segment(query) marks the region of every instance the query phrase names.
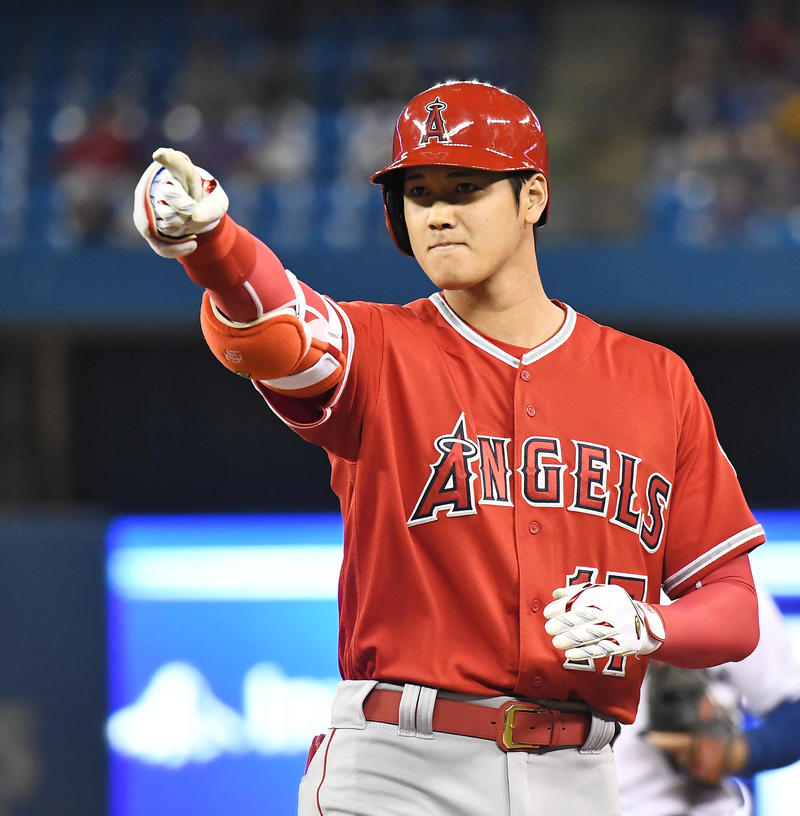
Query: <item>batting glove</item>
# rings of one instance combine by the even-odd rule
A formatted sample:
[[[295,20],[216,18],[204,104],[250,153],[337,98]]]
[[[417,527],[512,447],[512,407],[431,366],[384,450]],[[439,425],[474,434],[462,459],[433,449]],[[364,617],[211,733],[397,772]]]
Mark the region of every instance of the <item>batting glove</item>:
[[[543,613],[547,620],[545,631],[553,637],[553,645],[571,659],[601,658],[616,655],[651,654],[664,642],[664,626],[660,616],[653,607],[634,600],[621,586],[615,585],[585,583],[556,589],[553,593],[555,599],[545,607]]]
[[[158,255],[170,258],[178,258],[189,254],[197,248],[197,235],[209,231],[218,225],[228,208],[228,198],[221,186],[208,172],[194,165],[186,154],[171,148],[160,148],[153,153],[154,160],[141,177],[135,191],[133,218],[136,228]]]

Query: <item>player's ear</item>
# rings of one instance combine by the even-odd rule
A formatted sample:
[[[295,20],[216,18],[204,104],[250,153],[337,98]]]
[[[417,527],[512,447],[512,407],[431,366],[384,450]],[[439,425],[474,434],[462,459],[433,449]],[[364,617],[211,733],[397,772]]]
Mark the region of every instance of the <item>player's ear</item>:
[[[548,199],[548,192],[546,179],[542,173],[535,173],[531,178],[526,181],[521,192],[520,201],[520,207],[524,214],[526,223],[533,225],[537,224],[547,205]]]

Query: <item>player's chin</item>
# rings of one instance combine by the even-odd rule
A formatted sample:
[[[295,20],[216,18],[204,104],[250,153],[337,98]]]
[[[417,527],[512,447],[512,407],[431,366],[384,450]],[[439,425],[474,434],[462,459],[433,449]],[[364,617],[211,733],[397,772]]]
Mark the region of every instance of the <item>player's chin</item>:
[[[469,289],[474,285],[473,282],[464,279],[463,276],[453,275],[449,276],[443,275],[434,276],[428,275],[429,278],[436,287],[442,290],[451,291],[457,291]]]
[[[460,290],[467,289],[480,282],[481,276],[470,270],[465,263],[427,263],[423,266],[423,270],[431,281],[440,289],[451,290]]]

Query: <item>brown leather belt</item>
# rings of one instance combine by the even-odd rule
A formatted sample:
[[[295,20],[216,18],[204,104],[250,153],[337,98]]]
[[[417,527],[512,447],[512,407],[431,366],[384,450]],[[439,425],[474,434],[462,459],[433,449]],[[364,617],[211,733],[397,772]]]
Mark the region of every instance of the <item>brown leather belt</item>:
[[[493,740],[505,751],[533,751],[580,747],[585,743],[591,726],[590,712],[565,712],[522,701],[509,701],[498,707],[494,707],[436,697],[433,715],[433,731]],[[363,709],[366,720],[395,725],[399,724],[399,708],[402,692],[375,688],[364,701]]]

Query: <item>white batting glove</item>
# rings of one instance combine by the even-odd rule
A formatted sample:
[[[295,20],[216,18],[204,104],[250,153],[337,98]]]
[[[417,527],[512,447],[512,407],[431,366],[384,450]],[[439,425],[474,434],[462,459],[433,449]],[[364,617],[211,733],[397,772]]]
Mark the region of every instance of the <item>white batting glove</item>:
[[[665,639],[664,624],[658,612],[650,605],[633,600],[624,588],[617,585],[585,583],[556,589],[553,593],[555,600],[546,606],[543,613],[547,620],[545,631],[553,637],[553,645],[571,659],[601,658],[614,655],[649,654],[655,651]]]
[[[197,235],[214,229],[228,209],[228,198],[221,186],[208,172],[194,165],[186,154],[171,148],[160,148],[153,153],[154,160],[141,177],[135,189],[133,218],[136,228],[158,255],[170,258],[184,257],[197,248]]]

